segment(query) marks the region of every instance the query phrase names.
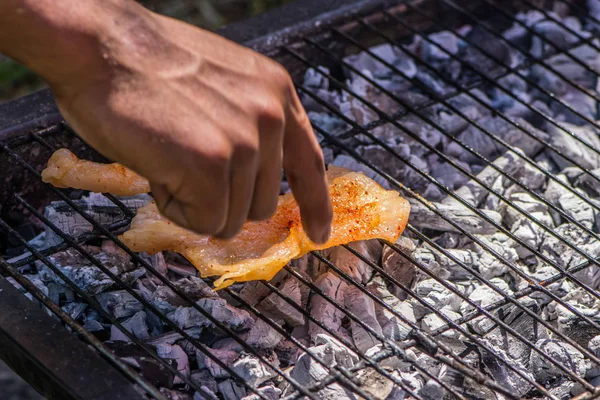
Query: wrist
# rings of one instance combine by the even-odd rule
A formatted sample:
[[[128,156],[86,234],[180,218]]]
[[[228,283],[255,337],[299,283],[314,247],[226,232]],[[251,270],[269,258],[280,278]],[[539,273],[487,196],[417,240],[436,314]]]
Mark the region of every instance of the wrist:
[[[131,0],[60,0],[12,0],[16,5],[5,17],[0,16],[0,34],[0,52],[24,64],[44,78],[54,88],[62,89],[70,83],[86,76],[100,78],[107,63],[110,43],[118,40],[128,25],[147,18],[151,13]],[[0,5],[0,12],[4,11]]]

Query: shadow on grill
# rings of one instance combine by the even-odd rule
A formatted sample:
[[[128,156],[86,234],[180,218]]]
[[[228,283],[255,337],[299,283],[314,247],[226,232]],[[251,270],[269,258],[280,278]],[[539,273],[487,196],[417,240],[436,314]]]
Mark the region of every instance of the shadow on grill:
[[[183,257],[167,252],[151,255],[132,252],[117,238],[128,226],[137,209],[149,201],[146,195],[125,198],[63,190],[42,184],[39,173],[53,150],[66,145],[83,158],[102,160],[62,123],[2,141],[1,167],[14,171],[3,196],[1,227],[6,234],[1,269],[15,285],[103,355],[151,397],[173,399],[405,399],[597,398],[600,394],[600,285],[599,262],[600,160],[598,72],[600,68],[600,1],[526,1],[508,4],[487,0],[460,3],[443,1],[408,1],[305,35],[298,40],[269,52],[290,69],[329,163],[363,172],[385,187],[400,191],[412,204],[409,226],[399,242],[365,241],[307,255],[290,263],[271,281],[244,282],[215,293]]]

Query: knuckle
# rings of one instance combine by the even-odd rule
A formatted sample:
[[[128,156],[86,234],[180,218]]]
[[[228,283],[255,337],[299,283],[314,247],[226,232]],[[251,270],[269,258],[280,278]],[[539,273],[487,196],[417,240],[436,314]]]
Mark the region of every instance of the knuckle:
[[[281,100],[274,96],[267,96],[259,101],[257,105],[259,119],[262,121],[266,121],[270,123],[275,123],[279,125],[283,125],[285,115],[283,107]]]
[[[292,80],[290,75],[286,68],[280,64],[276,62],[271,62],[271,69],[269,72],[269,77],[279,84],[279,86],[286,87],[293,87]]]

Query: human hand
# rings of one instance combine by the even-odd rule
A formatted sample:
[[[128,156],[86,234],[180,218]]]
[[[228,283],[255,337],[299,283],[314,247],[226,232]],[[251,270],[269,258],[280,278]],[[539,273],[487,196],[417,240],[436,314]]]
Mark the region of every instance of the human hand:
[[[247,218],[257,220],[269,218],[276,208],[283,166],[294,195],[300,207],[304,229],[313,241],[321,243],[327,240],[332,213],[321,151],[288,73],[277,63],[251,50],[193,26],[152,13],[132,2],[117,2],[99,16],[103,21],[97,30],[87,30],[78,55],[77,69],[71,66],[68,75],[59,68],[47,77],[63,116],[85,140],[103,155],[132,169],[149,180],[160,211],[177,224],[201,233],[227,238],[236,234]]]

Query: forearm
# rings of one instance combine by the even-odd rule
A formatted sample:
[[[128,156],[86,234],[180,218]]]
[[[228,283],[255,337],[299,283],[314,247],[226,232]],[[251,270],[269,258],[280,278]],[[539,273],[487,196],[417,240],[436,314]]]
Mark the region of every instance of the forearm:
[[[24,64],[42,76],[50,83],[68,81],[69,77],[84,71],[90,72],[90,68],[98,62],[98,57],[102,57],[102,39],[107,35],[134,11],[141,7],[130,0],[1,0],[0,5],[0,52]]]

